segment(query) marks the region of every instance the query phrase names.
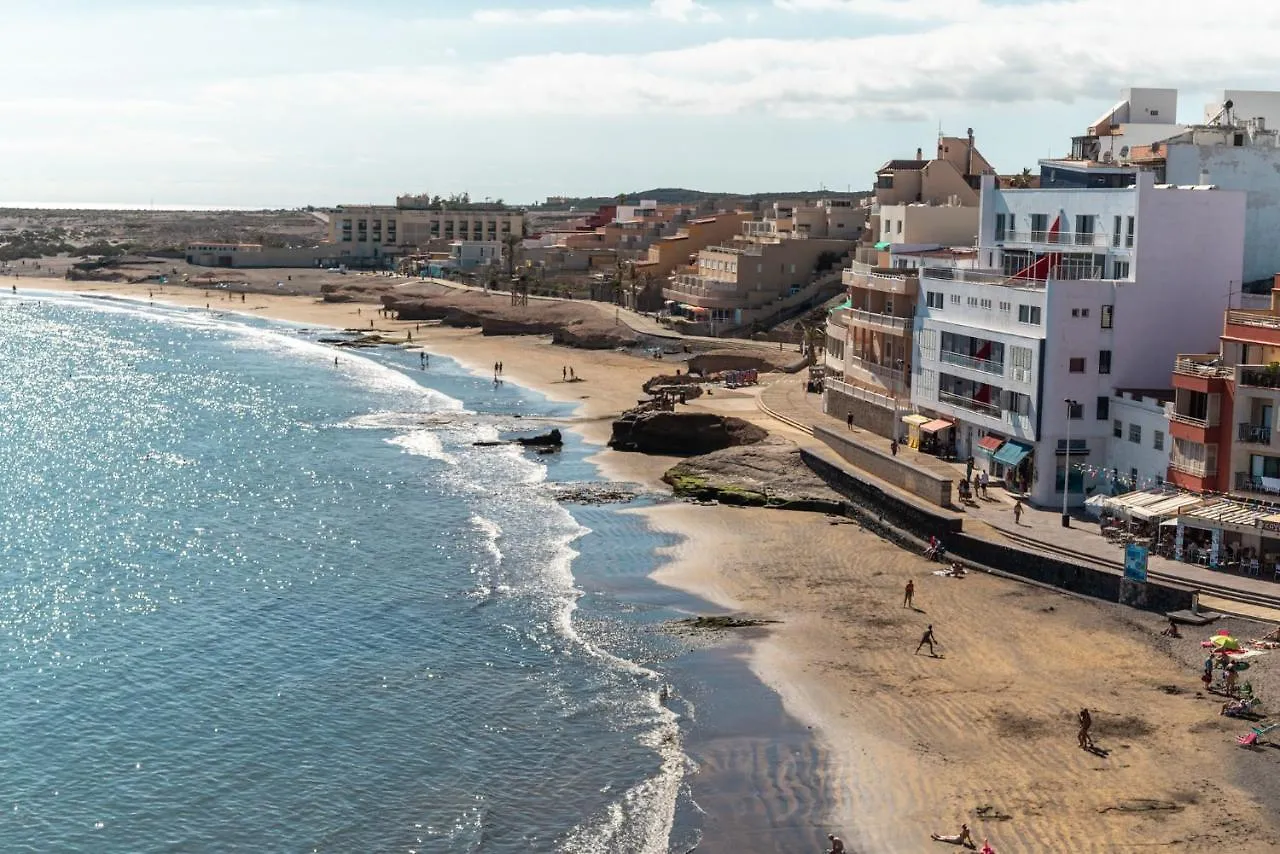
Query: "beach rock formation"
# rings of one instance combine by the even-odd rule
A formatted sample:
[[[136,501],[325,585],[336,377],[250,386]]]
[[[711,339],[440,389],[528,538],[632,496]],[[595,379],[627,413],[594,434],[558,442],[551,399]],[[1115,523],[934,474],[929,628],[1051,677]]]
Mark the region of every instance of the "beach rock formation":
[[[677,496],[741,506],[763,506],[787,509],[844,514],[844,499],[802,462],[799,447],[790,441],[771,437],[754,445],[732,447],[684,460],[666,472],[661,479],[672,486]]]
[[[609,446],[617,450],[654,454],[687,455],[705,454],[725,448],[758,443],[768,436],[765,430],[740,418],[709,413],[683,413],[656,411],[629,410],[614,422]]]

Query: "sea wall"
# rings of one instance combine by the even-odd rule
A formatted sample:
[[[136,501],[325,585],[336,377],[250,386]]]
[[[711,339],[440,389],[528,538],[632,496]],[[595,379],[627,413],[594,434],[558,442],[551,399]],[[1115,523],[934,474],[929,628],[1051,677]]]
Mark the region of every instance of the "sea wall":
[[[845,460],[885,482],[911,493],[939,507],[949,507],[952,503],[952,480],[941,475],[923,471],[907,464],[891,454],[887,442],[883,450],[853,441],[840,433],[819,425],[814,425],[814,436],[823,442]]]
[[[801,449],[801,460],[831,487],[850,501],[849,512],[870,530],[904,547],[920,549],[929,536],[939,536],[951,556],[997,575],[1028,581],[1069,592],[1162,613],[1191,607],[1194,591],[1182,586],[1160,582],[1135,583],[1126,580],[1118,573],[986,540],[964,533],[962,519],[905,500],[884,490],[877,484],[818,452]]]

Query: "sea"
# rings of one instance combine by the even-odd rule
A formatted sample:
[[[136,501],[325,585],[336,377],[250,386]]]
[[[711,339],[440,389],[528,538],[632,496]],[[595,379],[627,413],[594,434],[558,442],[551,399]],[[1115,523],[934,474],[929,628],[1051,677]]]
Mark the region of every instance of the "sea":
[[[499,386],[442,356],[395,348],[354,351],[322,342],[330,330],[137,301],[24,292],[0,299],[0,852],[668,852],[728,850],[737,823],[800,824],[823,808],[814,745],[745,666],[742,649],[670,631],[668,622],[708,606],[647,581],[668,540],[623,506],[580,499],[601,478],[588,459],[597,449],[568,432],[562,452],[543,456],[514,445],[475,445],[570,425],[573,409],[507,382]],[[817,825],[770,836],[769,850],[817,850]],[[782,811],[763,793],[781,767],[795,785]],[[741,772],[724,757],[748,756]]]

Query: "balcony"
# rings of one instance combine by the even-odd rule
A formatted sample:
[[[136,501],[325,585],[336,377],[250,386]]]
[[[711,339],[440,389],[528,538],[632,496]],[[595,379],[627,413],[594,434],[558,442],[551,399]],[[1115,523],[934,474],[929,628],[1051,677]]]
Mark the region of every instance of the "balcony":
[[[1269,445],[1271,441],[1271,428],[1268,426],[1246,423],[1239,423],[1237,438],[1239,442],[1243,443],[1263,445]]]
[[[1269,389],[1280,389],[1280,371],[1273,371],[1268,366],[1254,365],[1241,365],[1239,369],[1239,385],[1247,387]]]
[[[1273,314],[1268,312],[1254,312],[1242,310],[1229,310],[1227,314],[1227,323],[1231,325],[1237,325],[1271,329],[1280,329],[1280,315]]]
[[[842,281],[847,287],[867,289],[891,294],[914,295],[918,292],[918,275],[916,271],[911,271],[876,267],[856,261],[842,273]]]
[[[999,406],[985,402],[944,391],[938,391],[938,398],[939,402],[966,409],[996,419],[1002,419],[1002,411]]]
[[[1199,429],[1206,429],[1210,426],[1207,418],[1201,418],[1188,414],[1174,411],[1170,413],[1170,420],[1176,423],[1184,424]]]
[[[1237,472],[1234,476],[1234,486],[1237,491],[1246,492],[1253,492],[1269,494],[1280,494],[1280,478],[1255,476],[1248,472]]]
[[[1217,474],[1215,463],[1175,456],[1170,459],[1170,467],[1179,472],[1201,478],[1212,477]]]
[[[967,355],[956,352],[943,350],[940,354],[940,361],[982,372],[999,376],[1004,376],[1004,362],[996,362]]]
[[[1015,278],[998,270],[984,270],[944,267],[923,267],[922,277],[945,281],[952,281],[986,285],[992,285],[1025,290],[1044,290],[1047,285],[1047,279],[1027,278]]]
[[[847,313],[847,320],[859,325],[889,332],[899,336],[909,335],[913,321],[912,319],[854,309],[849,309]]]
[[[1016,244],[1069,246],[1096,247],[1112,247],[1112,239],[1110,235],[1098,232],[1070,232],[1060,231],[1055,233],[1039,230],[1017,230],[1015,231],[1006,231],[1003,236],[997,233],[995,237],[995,243]]]
[[[1175,358],[1174,374],[1204,378],[1227,378],[1233,376],[1234,368],[1222,365],[1221,358],[1216,354],[1180,354]]]

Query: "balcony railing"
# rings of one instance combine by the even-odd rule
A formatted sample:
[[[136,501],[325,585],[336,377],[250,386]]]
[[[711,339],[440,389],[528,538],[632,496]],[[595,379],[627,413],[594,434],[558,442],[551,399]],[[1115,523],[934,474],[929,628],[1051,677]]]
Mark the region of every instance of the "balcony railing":
[[[1260,476],[1255,476],[1248,472],[1238,472],[1234,474],[1235,490],[1275,494],[1280,494],[1280,478],[1276,478]]]
[[[1219,378],[1232,376],[1235,372],[1232,367],[1221,365],[1221,359],[1215,354],[1179,354],[1175,360],[1174,373],[1183,375],[1207,378]]]
[[[1209,425],[1207,418],[1201,418],[1175,411],[1169,414],[1172,421],[1201,429],[1206,429]]]
[[[847,318],[863,325],[876,327],[893,332],[898,335],[907,335],[912,323],[912,319],[854,309],[849,309]]]
[[[1273,371],[1264,366],[1240,366],[1240,385],[1257,388],[1280,389],[1280,371]]]
[[[940,361],[972,369],[978,371],[1003,377],[1004,371],[1004,363],[979,358],[951,351],[942,350],[940,354]]]
[[[1059,231],[1053,234],[1046,230],[1017,230],[1015,231],[1006,231],[1002,237],[997,233],[995,237],[996,242],[1074,246],[1107,247],[1112,245],[1111,235],[1099,232],[1075,232]]]
[[[1246,423],[1240,423],[1238,426],[1238,441],[1251,444],[1269,445],[1271,441],[1271,428],[1268,426]]]
[[[945,267],[924,267],[922,277],[948,281],[955,281],[1023,289],[1043,290],[1047,283],[1045,279],[1015,279],[1009,275],[997,270],[979,270]]]
[[[1238,310],[1227,311],[1227,323],[1239,325],[1275,329],[1280,329],[1280,316],[1263,312],[1254,312]]]
[[[986,402],[944,391],[938,391],[938,401],[979,413],[1000,420],[1002,411],[1000,407]]]
[[[1217,475],[1216,464],[1210,464],[1203,461],[1175,456],[1170,459],[1170,465],[1174,470],[1197,477],[1209,477]]]

